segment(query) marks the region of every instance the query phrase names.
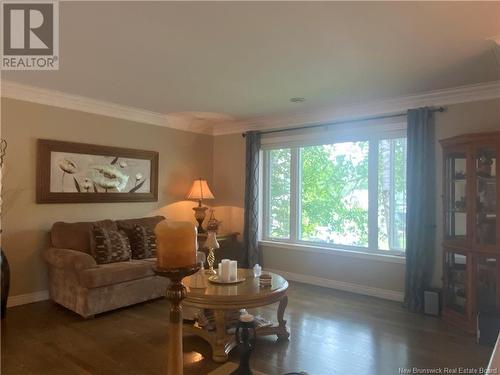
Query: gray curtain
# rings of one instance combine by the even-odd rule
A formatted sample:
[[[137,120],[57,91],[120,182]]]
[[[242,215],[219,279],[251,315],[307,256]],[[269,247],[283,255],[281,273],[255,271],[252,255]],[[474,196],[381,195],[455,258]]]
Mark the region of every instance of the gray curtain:
[[[252,267],[259,262],[260,255],[258,245],[258,220],[259,214],[258,210],[259,202],[258,196],[259,180],[259,163],[260,141],[260,132],[246,132],[246,161],[245,184],[244,230],[243,243],[245,253],[244,262],[244,267]]]
[[[420,108],[407,111],[407,140],[408,144],[407,169],[407,178],[406,265],[405,293],[404,304],[411,312],[423,312],[423,293],[425,288],[429,286],[434,266],[435,250],[436,211],[435,140],[434,111],[429,108]]]

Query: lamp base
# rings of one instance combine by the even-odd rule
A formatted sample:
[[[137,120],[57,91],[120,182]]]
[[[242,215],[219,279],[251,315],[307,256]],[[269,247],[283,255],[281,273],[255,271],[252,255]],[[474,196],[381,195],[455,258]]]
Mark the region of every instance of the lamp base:
[[[206,231],[202,226],[204,219],[205,221],[207,207],[205,207],[200,205],[192,208],[195,212],[195,219],[197,220],[198,224],[198,233],[206,233]]]

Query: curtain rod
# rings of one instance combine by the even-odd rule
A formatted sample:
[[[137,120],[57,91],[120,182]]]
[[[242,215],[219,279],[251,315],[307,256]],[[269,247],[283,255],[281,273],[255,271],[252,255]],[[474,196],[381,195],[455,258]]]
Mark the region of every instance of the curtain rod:
[[[407,115],[407,112],[403,112],[399,113],[393,114],[374,116],[366,117],[348,120],[340,120],[321,124],[307,125],[296,127],[284,128],[271,130],[257,131],[261,134],[268,134],[307,129],[311,129],[336,125],[343,124],[360,122],[372,120],[385,119],[403,117]],[[446,110],[445,106],[431,109],[432,112],[443,112]],[[242,133],[243,138],[246,136],[247,132]]]

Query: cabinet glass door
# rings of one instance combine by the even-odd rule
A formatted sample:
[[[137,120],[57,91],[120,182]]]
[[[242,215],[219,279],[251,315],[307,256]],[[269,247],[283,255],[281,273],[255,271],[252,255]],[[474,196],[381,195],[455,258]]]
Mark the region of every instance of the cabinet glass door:
[[[445,202],[446,224],[446,234],[447,240],[461,240],[465,241],[467,237],[467,202],[466,198],[467,186],[467,154],[464,152],[456,152],[447,155],[446,162],[446,171],[447,177],[445,180],[447,184]]]
[[[498,279],[497,276],[497,259],[493,257],[482,257],[477,257],[476,280],[476,299],[477,301],[476,306],[477,312],[497,312]]]
[[[447,252],[445,258],[445,269],[446,303],[447,307],[465,316],[468,296],[467,287],[467,264],[468,260],[466,256],[458,253],[451,252]]]
[[[476,215],[475,219],[476,231],[476,241],[478,245],[496,245],[496,239],[497,235],[496,230],[497,226],[496,209],[497,188],[496,183],[496,164],[497,160],[496,149],[493,147],[481,147],[476,150],[475,158],[476,178]]]

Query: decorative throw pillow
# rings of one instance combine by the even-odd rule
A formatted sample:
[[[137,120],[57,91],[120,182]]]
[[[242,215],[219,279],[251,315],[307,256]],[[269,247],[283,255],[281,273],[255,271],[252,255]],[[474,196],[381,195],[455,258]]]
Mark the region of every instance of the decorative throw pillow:
[[[135,224],[132,234],[131,239],[132,259],[143,259],[156,257],[156,239],[155,234],[153,228]]]
[[[91,229],[91,251],[93,256],[98,264],[104,264],[125,261],[129,261],[131,257],[131,248],[129,240],[125,233],[123,231],[104,228],[96,225],[93,225]]]

